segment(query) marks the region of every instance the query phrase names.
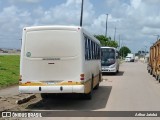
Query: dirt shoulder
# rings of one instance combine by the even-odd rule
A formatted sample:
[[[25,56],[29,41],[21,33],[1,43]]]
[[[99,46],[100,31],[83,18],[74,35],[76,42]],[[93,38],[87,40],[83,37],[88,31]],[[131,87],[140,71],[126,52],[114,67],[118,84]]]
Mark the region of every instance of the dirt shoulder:
[[[1,102],[0,107],[0,111],[12,111],[16,110],[17,111],[21,111],[26,110],[25,108],[29,105],[27,104],[31,104],[29,103],[34,101],[35,99],[36,101],[36,98],[32,100],[30,100],[30,101],[23,104],[18,105],[16,102],[17,101],[27,97],[31,95],[32,94],[23,94],[19,93],[17,84],[16,86],[13,86],[2,89],[0,89],[0,104]]]

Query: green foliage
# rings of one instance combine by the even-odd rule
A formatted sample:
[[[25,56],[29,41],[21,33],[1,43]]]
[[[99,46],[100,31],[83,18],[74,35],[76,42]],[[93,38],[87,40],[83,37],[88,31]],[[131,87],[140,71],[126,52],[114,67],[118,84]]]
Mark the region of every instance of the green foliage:
[[[112,40],[111,41],[111,37],[106,38],[104,35],[95,35],[96,38],[100,41],[101,45],[102,46],[106,46],[113,47],[117,48],[118,47],[118,43],[116,41]]]
[[[11,85],[18,84],[19,74],[19,68],[20,56],[18,55],[0,55],[0,87],[3,87]]]
[[[120,54],[120,56],[126,57],[128,53],[131,53],[131,51],[128,47],[124,46],[122,47],[121,47],[119,52]]]

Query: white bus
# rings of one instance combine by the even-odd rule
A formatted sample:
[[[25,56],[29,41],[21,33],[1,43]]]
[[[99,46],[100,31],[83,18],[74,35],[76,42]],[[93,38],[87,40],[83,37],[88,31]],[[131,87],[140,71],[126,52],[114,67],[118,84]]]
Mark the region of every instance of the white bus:
[[[117,74],[115,73],[119,72],[119,54],[116,48],[112,47],[101,47],[101,59],[102,73],[113,73]]]
[[[101,80],[101,71],[100,48],[100,42],[94,37],[87,32],[81,27],[75,26],[36,26],[34,27],[27,27],[23,29],[23,33],[21,53],[20,70],[19,92],[24,93],[41,93],[42,98],[47,98],[50,94],[48,93],[82,93],[86,98],[91,99],[92,95],[93,88],[98,88]]]

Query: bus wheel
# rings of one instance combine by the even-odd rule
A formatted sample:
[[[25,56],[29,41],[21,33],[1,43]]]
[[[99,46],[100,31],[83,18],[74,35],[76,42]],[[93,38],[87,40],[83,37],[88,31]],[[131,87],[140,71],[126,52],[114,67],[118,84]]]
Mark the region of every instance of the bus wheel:
[[[152,75],[152,70],[150,70],[150,75]]]
[[[84,98],[88,100],[91,100],[92,99],[93,89],[93,78],[94,78],[92,74],[91,87],[91,89],[89,93],[88,94],[84,94]]]
[[[155,77],[156,77],[156,75],[152,73],[152,76]]]
[[[117,73],[119,73],[119,69],[117,69]]]
[[[116,72],[113,72],[113,75],[116,75],[117,74],[117,70]]]
[[[160,75],[158,75],[158,81],[160,84]]]
[[[159,75],[156,75],[156,79],[158,82],[159,76]]]
[[[49,97],[50,96],[46,93],[41,93],[41,98],[44,99],[48,99]]]
[[[94,88],[95,90],[99,88],[99,84],[101,80],[101,73],[99,73],[99,80],[97,84]]]
[[[99,81],[96,86],[94,88],[96,91],[99,87]]]

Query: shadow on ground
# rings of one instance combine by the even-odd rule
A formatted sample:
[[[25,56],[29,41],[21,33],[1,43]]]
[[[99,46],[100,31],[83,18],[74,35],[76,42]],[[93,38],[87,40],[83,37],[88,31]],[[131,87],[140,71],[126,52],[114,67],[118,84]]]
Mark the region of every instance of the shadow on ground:
[[[25,109],[36,110],[93,110],[102,109],[106,107],[108,99],[109,99],[110,93],[112,89],[112,87],[110,86],[100,86],[98,90],[94,90],[92,100],[86,100],[81,98],[76,94],[68,94],[64,95],[64,94],[59,95],[55,98],[50,98],[45,100],[41,100],[36,103],[31,104]]]
[[[115,74],[116,73],[102,73],[103,76],[123,76],[124,72],[125,71],[119,71],[119,72]]]

